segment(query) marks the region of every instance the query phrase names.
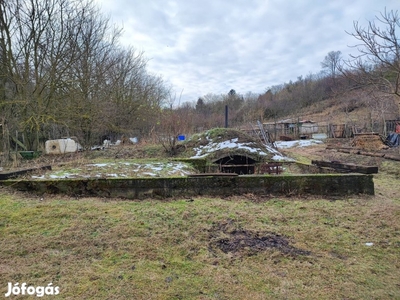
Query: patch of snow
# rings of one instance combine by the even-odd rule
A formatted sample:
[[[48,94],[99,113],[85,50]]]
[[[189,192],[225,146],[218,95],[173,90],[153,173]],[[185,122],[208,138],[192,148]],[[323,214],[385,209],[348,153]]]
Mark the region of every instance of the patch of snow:
[[[185,175],[191,174],[191,172],[184,169],[187,167],[185,164],[184,164],[180,162],[179,163],[172,165],[168,166],[172,168],[172,170],[168,172],[168,175],[172,175],[177,173],[181,176],[187,176]]]
[[[229,140],[218,143],[212,142],[212,141],[208,144],[204,146],[200,146],[194,149],[196,152],[196,154],[190,158],[203,158],[212,152],[220,150],[229,148],[230,149],[243,149],[248,151],[251,153],[256,153],[261,156],[265,156],[269,153],[276,154],[274,155],[284,157],[279,151],[269,146],[265,146],[267,151],[267,152],[257,147],[252,147],[253,143],[238,143],[238,138],[233,139]]]
[[[106,174],[106,176],[113,177],[119,177],[119,175],[114,173],[112,174]]]
[[[204,146],[200,146],[197,148],[193,148],[196,152],[195,156],[190,157],[193,158],[199,158],[207,156],[208,154],[219,150],[225,149],[244,148],[253,150],[257,151],[256,150],[249,147],[244,146],[244,144],[237,143],[238,139],[239,138],[234,138],[236,139],[233,139],[217,143],[210,141],[210,143]]]
[[[48,179],[83,178],[97,178],[110,177],[115,178],[130,177],[169,176],[184,176],[193,173],[193,168],[189,165],[182,162],[163,162],[145,163],[143,164],[131,162],[117,162],[115,163],[100,163],[88,164],[86,170],[75,169],[71,172],[59,171],[48,172],[43,175],[32,176],[32,179]]]
[[[87,166],[102,167],[109,166],[107,165],[112,165],[113,163],[108,164],[110,163],[98,163],[96,164],[88,164]]]
[[[149,172],[145,172],[142,174],[151,176],[153,177],[158,175],[157,174]]]
[[[323,141],[312,139],[308,139],[310,140],[303,140],[285,141],[276,141],[275,144],[276,144],[278,148],[286,149],[296,147],[306,147],[315,145],[319,144],[323,144]]]
[[[295,161],[294,159],[280,155],[274,155],[271,159],[275,161]]]
[[[66,178],[66,175],[61,176],[59,175],[55,175],[51,174],[49,177],[52,179],[55,179]]]
[[[146,164],[145,167],[153,170],[154,171],[161,171],[163,168],[164,167],[150,164]]]
[[[279,156],[283,156],[278,150],[272,147],[267,145],[268,146],[265,146],[269,153],[271,153]]]

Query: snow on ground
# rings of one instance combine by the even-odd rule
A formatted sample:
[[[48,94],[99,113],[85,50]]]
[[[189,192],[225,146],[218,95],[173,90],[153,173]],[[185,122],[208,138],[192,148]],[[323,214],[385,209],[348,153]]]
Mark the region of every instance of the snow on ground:
[[[284,149],[296,147],[304,147],[311,146],[319,144],[323,144],[324,143],[320,140],[310,139],[308,140],[303,140],[285,141],[276,141],[275,143],[278,149],[279,148]]]
[[[279,161],[293,161],[293,159],[287,157],[282,154],[276,149],[270,146],[265,145],[265,150],[254,146],[254,143],[238,143],[238,138],[232,139],[217,143],[210,141],[210,143],[204,146],[200,146],[194,149],[196,152],[196,154],[190,158],[203,158],[207,156],[212,152],[220,150],[229,148],[230,149],[243,149],[248,151],[251,153],[256,153],[261,156],[265,156],[269,154],[273,154],[272,160]]]
[[[89,164],[81,168],[66,170],[47,171],[45,175],[36,176],[32,176],[32,179],[48,179],[77,178],[89,178],[112,177],[116,178],[121,177],[147,177],[170,176],[185,176],[195,172],[191,166],[181,162],[147,162],[143,164],[126,161],[121,162],[99,163]],[[262,156],[273,153],[272,160],[277,161],[294,161],[294,160],[282,154],[275,148],[266,145],[264,149],[254,147],[254,143],[238,143],[238,139],[237,138],[217,143],[211,141],[211,139],[209,144],[195,148],[196,154],[190,158],[202,158],[215,151],[228,148],[233,149],[244,149],[252,153],[256,153]],[[278,149],[285,149],[295,147],[304,147],[323,144],[323,141],[311,139],[309,140],[281,141],[274,142]]]
[[[293,161],[293,159],[289,158],[282,154],[276,149],[270,146],[265,146],[265,150],[252,146],[252,143],[238,143],[238,138],[229,140],[218,143],[212,142],[210,139],[210,143],[204,146],[200,146],[194,149],[196,152],[196,154],[190,158],[202,158],[215,151],[228,148],[233,149],[244,149],[252,153],[257,153],[262,156],[264,155],[273,154],[272,160],[277,161]],[[286,149],[296,147],[304,147],[316,145],[324,143],[322,141],[313,139],[307,140],[281,141],[276,141],[275,144],[278,149]]]
[[[185,176],[194,173],[195,171],[192,166],[181,162],[148,162],[143,164],[123,161],[125,162],[117,162],[88,164],[79,169],[61,170],[48,171],[45,175],[36,176],[32,175],[32,179],[53,179],[76,178],[89,178],[91,177],[96,178],[107,177],[111,178],[132,177],[142,177],[173,176]]]
[[[256,153],[261,156],[268,155],[264,150],[258,147],[254,147],[252,143],[238,143],[238,138],[232,139],[217,143],[210,140],[210,143],[204,146],[200,146],[194,149],[196,152],[196,154],[190,158],[203,158],[212,153],[219,150],[226,149],[243,149],[248,151],[251,153]],[[273,153],[280,154],[276,150],[269,146],[268,151]]]

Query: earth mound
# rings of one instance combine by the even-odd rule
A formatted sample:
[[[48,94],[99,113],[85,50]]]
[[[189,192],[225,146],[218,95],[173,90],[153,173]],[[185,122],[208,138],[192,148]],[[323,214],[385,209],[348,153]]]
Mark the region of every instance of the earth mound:
[[[199,134],[193,135],[186,143],[186,150],[191,151],[190,158],[206,158],[210,160],[215,160],[221,157],[237,155],[241,155],[249,157],[257,161],[286,160],[287,158],[276,149],[271,146],[263,144],[260,140],[241,131],[229,128],[215,128]]]

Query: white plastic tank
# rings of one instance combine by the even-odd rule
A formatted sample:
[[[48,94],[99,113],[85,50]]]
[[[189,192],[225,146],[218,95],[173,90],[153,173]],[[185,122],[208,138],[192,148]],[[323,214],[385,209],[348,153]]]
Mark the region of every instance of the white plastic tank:
[[[77,142],[72,139],[68,138],[65,139],[49,140],[45,142],[45,150],[46,154],[60,154],[77,152],[77,151],[81,150],[81,146]]]

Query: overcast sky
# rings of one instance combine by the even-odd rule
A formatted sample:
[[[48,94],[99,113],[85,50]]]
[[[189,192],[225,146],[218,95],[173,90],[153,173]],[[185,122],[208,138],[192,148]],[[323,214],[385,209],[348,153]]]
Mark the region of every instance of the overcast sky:
[[[177,101],[182,92],[181,102],[195,102],[199,97],[209,93],[218,94],[226,94],[232,89],[241,94],[249,92],[262,93],[272,86],[295,80],[300,76],[319,73],[321,69],[321,63],[329,51],[341,51],[344,59],[351,53],[356,53],[355,49],[348,46],[354,45],[358,42],[346,32],[354,32],[353,21],[365,24],[385,10],[399,10],[399,0],[232,0],[95,0],[104,14],[110,17],[113,23],[123,27],[122,44],[143,51],[148,60],[148,72],[162,76],[164,80],[173,86]]]

